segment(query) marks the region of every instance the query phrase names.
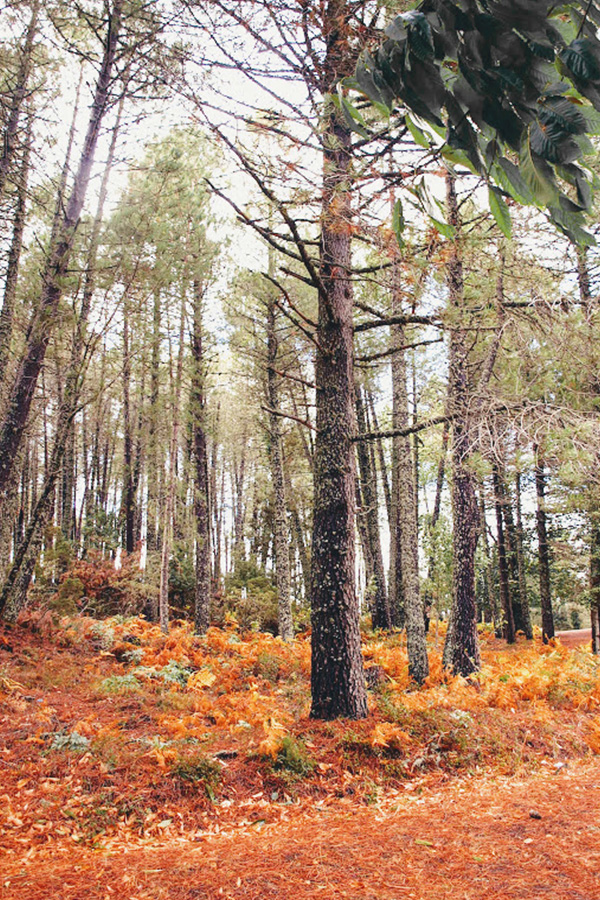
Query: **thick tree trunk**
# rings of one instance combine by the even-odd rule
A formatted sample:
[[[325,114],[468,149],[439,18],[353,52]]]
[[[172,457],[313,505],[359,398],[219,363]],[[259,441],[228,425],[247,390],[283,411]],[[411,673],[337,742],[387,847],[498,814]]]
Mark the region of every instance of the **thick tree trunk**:
[[[317,426],[314,476],[315,488],[312,551],[311,618],[312,628],[311,717],[328,720],[337,717],[360,718],[367,716],[367,699],[360,643],[359,612],[355,588],[355,482],[354,451],[351,439],[355,431],[353,355],[353,296],[351,282],[351,208],[349,191],[351,155],[351,135],[329,104],[323,132],[323,194],[319,276],[320,280],[317,340],[316,382]],[[346,3],[329,4],[338,7],[340,16],[346,11]]]
[[[205,374],[206,364],[203,347],[203,325],[202,316],[203,296],[202,285],[198,280],[193,283],[194,310],[192,344],[193,371],[190,403],[191,411],[193,452],[195,469],[194,504],[196,541],[195,596],[194,624],[196,633],[201,634],[205,633],[210,623],[211,572],[210,516],[208,461],[207,456],[205,398]]]
[[[453,603],[444,652],[444,664],[458,674],[467,676],[480,668],[480,651],[478,638],[475,590],[475,555],[480,527],[474,475],[470,467],[472,452],[471,424],[469,410],[469,387],[467,369],[468,345],[466,332],[462,326],[463,274],[459,245],[460,239],[460,220],[453,176],[448,172],[446,178],[448,220],[457,230],[448,264],[447,280],[452,323],[449,353],[449,411],[453,418],[451,451],[452,455],[453,569]]]
[[[115,0],[110,13],[103,57],[97,82],[84,144],[72,191],[61,216],[60,225],[49,249],[42,277],[42,293],[28,329],[25,349],[13,385],[4,419],[0,426],[0,509],[13,474],[15,461],[25,430],[37,382],[44,360],[67,272],[77,226],[82,210],[89,182],[101,124],[109,103],[109,96],[123,4],[124,0]]]
[[[270,463],[275,506],[274,515],[275,572],[278,597],[278,620],[279,636],[285,641],[291,641],[294,636],[291,601],[289,547],[289,532],[286,507],[281,430],[281,420],[279,414],[279,377],[277,373],[278,341],[276,329],[276,309],[271,287],[267,305],[267,398],[269,410],[268,416]],[[270,270],[273,275],[272,252],[270,252]]]
[[[538,559],[541,609],[542,615],[542,634],[543,642],[546,643],[555,636],[551,595],[550,564],[545,503],[545,480],[544,461],[540,448],[536,444],[534,448],[535,460],[535,477],[537,504],[536,513],[538,544]]]

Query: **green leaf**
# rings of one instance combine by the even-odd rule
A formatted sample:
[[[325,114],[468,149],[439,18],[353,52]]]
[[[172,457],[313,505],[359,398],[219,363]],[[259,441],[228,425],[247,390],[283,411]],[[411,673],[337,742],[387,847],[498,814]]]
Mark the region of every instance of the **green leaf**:
[[[402,204],[400,199],[397,199],[394,205],[392,217],[392,226],[397,238],[400,247],[404,246],[405,243],[402,234],[405,228],[406,223],[405,222]]]
[[[533,195],[524,180],[518,167],[509,160],[502,156],[492,168],[491,173],[493,177],[505,191],[506,191],[516,200],[520,203],[527,205],[535,202]]]
[[[422,130],[418,128],[409,115],[405,115],[405,123],[415,143],[421,147],[428,150],[431,148],[431,144]]]
[[[342,93],[339,89],[338,93],[332,97],[334,103],[343,116],[346,123],[351,130],[365,138],[369,138],[369,133],[367,129],[365,120],[359,111]]]
[[[524,181],[531,192],[536,203],[542,206],[547,206],[557,199],[557,189],[548,176],[549,167],[532,150],[529,134],[523,144],[520,156],[520,168]]]
[[[499,189],[490,185],[488,189],[488,194],[490,210],[495,220],[503,235],[508,238],[511,236],[511,218],[509,209]]]
[[[455,237],[456,233],[455,227],[448,223],[438,220],[433,217],[430,217],[432,222],[439,233],[446,238],[451,239]]]

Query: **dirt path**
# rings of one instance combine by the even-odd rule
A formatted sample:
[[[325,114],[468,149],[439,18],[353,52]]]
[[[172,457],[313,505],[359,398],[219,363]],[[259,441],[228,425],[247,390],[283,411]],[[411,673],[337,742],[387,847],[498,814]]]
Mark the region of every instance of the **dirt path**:
[[[77,848],[53,856],[50,843],[46,852],[28,860],[5,859],[2,868],[1,900],[45,900],[51,896],[66,900],[219,900],[223,897],[235,900],[346,898],[353,900],[526,900],[600,900],[600,827],[596,816],[600,801],[600,762],[587,760],[570,764],[557,771],[550,762],[535,775],[522,778],[482,777],[454,780],[419,796],[409,789],[388,792],[377,806],[364,807],[343,799],[328,807],[297,810],[282,806],[281,821],[263,826],[258,821],[228,835],[209,836],[182,834],[132,850],[114,843],[110,853]]]
[[[570,630],[557,632],[557,636],[563,645],[570,648],[588,645],[591,643],[591,629],[580,629],[578,630]]]

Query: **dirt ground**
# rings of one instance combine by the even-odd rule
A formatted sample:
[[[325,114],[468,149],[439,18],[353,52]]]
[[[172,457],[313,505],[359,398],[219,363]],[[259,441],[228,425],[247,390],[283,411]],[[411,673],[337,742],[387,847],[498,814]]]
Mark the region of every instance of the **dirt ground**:
[[[600,687],[598,666],[589,654],[573,649],[590,641],[589,631],[561,633],[562,648],[521,643],[509,648],[488,635],[481,684],[435,682],[422,692],[399,691],[408,734],[386,718],[377,704],[391,704],[394,693],[373,696],[371,718],[360,723],[316,723],[301,715],[291,726],[314,758],[310,769],[290,781],[258,752],[265,736],[281,727],[272,719],[307,705],[306,646],[290,648],[263,637],[215,632],[198,651],[184,632],[167,639],[139,628],[150,661],[168,668],[177,652],[197,653],[197,671],[190,680],[202,678],[200,693],[147,680],[132,692],[108,693],[101,686],[126,681],[129,670],[120,660],[120,644],[102,651],[85,637],[73,643],[63,629],[43,635],[23,629],[5,630],[0,642],[0,900],[271,900],[338,900],[600,900]],[[203,782],[190,785],[174,772],[210,736],[210,752],[223,768],[214,795]],[[405,666],[404,649],[378,642],[368,652],[398,678]],[[404,742],[400,747],[388,752],[391,738]],[[63,746],[76,736],[85,746]]]
[[[190,900],[194,898],[243,900],[335,898],[358,900],[526,900],[600,900],[600,825],[598,821],[600,766],[597,762],[579,761],[557,768],[549,763],[533,776],[459,779],[420,794],[409,790],[387,792],[375,806],[363,807],[344,800],[333,806],[296,809],[283,807],[280,820],[263,826],[257,822],[221,835],[183,834],[133,849],[96,852],[78,847],[29,862],[4,859],[0,892],[1,900],[46,900],[49,896],[67,900]]]

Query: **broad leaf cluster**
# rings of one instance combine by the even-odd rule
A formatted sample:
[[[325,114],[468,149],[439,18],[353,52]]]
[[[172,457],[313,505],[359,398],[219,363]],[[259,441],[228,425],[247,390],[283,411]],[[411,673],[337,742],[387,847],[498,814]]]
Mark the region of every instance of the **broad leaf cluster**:
[[[507,212],[502,194],[547,208],[556,224],[573,240],[588,244],[591,239],[582,227],[595,182],[582,157],[593,149],[587,135],[598,131],[600,104],[600,43],[597,36],[600,11],[593,1],[556,8],[546,0],[426,0],[418,8],[397,17],[387,29],[387,40],[374,53],[364,52],[359,62],[355,80],[360,90],[389,113],[399,101],[405,106],[408,129],[423,136],[409,114],[427,122],[445,141],[443,153],[499,186],[490,190],[491,207],[502,230],[507,230]]]

